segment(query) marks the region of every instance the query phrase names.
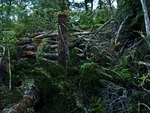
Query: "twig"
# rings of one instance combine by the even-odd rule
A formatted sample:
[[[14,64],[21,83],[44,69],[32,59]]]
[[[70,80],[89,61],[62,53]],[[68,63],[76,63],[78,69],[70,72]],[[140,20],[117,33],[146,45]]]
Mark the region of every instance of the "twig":
[[[123,49],[124,49],[126,44],[128,41],[127,39],[124,44],[120,50],[119,52],[122,53]]]
[[[97,29],[90,39],[91,39],[104,27],[109,23],[111,22],[112,18],[110,18],[110,19]]]
[[[139,40],[138,42],[133,45],[129,48],[127,49],[130,50],[141,43],[142,41],[143,40]]]

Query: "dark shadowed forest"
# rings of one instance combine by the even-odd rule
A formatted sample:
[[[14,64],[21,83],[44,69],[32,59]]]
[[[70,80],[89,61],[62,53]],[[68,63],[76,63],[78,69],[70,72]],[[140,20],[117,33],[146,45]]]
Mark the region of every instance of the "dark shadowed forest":
[[[150,0],[0,0],[0,83],[0,113],[149,113],[150,111],[150,18]]]

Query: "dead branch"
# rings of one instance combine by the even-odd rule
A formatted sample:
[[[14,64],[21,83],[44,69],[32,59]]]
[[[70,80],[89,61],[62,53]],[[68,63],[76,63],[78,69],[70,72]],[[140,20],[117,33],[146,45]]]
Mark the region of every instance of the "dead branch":
[[[139,61],[138,64],[140,65],[144,65],[150,67],[150,63],[141,61]]]
[[[126,17],[123,21],[119,27],[118,31],[117,31],[115,40],[115,44],[116,46],[117,42],[119,35],[124,23],[125,23],[128,17]]]
[[[99,32],[99,31],[112,21],[113,18],[111,16],[110,19],[97,29],[95,33]]]
[[[126,111],[128,107],[128,103],[127,90],[123,87],[116,85],[113,83],[109,83],[111,84],[108,84],[104,87],[105,88],[101,90],[102,100],[103,98],[104,103],[106,103],[105,106],[107,111],[111,113],[114,112],[121,112],[119,111],[123,112],[127,112]]]
[[[150,109],[150,107],[144,103],[142,103],[138,102],[138,106],[142,105],[145,106],[149,111]]]
[[[100,32],[99,31],[112,21],[112,18],[110,18],[110,19],[97,29],[94,34],[90,37],[85,47],[84,51],[87,51],[88,46],[93,37],[95,37],[96,34]]]
[[[135,43],[130,47],[127,49],[130,50],[141,43],[142,41],[142,39],[140,40],[136,43]]]
[[[78,50],[78,51],[83,53],[83,50],[77,47],[73,48],[77,50]]]

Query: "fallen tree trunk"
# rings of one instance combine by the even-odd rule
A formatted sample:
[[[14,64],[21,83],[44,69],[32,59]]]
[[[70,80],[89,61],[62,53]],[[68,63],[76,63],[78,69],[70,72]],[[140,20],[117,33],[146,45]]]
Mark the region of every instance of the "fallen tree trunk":
[[[50,33],[52,32],[47,32],[43,33],[40,34],[39,32],[39,34],[34,36],[35,37],[31,36],[31,37],[37,39],[39,39],[51,37],[52,39],[57,37],[58,36],[58,32]],[[83,31],[81,32],[76,32],[69,34],[72,35],[85,35],[94,34],[98,32],[96,31],[92,31],[94,32],[88,31]],[[99,34],[107,34],[112,32],[99,32]],[[102,27],[104,26],[100,27],[100,28],[104,28]]]
[[[52,45],[51,44],[50,49],[57,49],[58,48],[58,44],[54,44],[56,45]]]
[[[58,53],[43,53],[42,56],[47,59],[52,60],[57,60],[58,58]]]
[[[30,38],[23,38],[23,39],[19,41],[18,45],[32,44],[30,43],[32,43],[32,39]]]
[[[22,46],[18,46],[18,48],[24,50],[29,51],[33,51],[37,50],[37,47],[34,45],[20,45]]]
[[[45,33],[35,36],[36,39],[39,39],[47,37],[57,37],[58,35],[58,33]]]
[[[2,112],[0,113],[26,113],[27,108],[32,107],[33,107],[36,102],[38,101],[39,97],[37,95],[36,91],[32,90],[26,90],[23,95],[23,98],[20,100],[22,101],[20,101],[16,104],[12,106],[9,108],[4,108]]]

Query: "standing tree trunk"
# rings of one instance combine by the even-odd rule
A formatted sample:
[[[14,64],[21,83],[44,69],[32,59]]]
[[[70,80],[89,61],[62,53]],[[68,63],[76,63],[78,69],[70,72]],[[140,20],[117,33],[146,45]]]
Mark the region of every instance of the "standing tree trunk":
[[[86,0],[84,1],[85,7],[85,11],[88,11],[88,0]]]
[[[142,7],[144,14],[145,25],[147,37],[150,37],[150,21],[147,8],[146,3],[146,1],[144,0],[140,0],[142,5]]]
[[[91,12],[93,9],[93,0],[91,0]]]
[[[63,74],[66,75],[67,75],[67,56],[68,52],[67,37],[67,25],[66,27],[67,20],[66,22],[67,18],[66,14],[59,14],[58,17],[58,24],[59,34],[58,38],[59,46],[59,50],[58,55],[59,53],[58,58],[58,63],[62,65],[63,69]]]

